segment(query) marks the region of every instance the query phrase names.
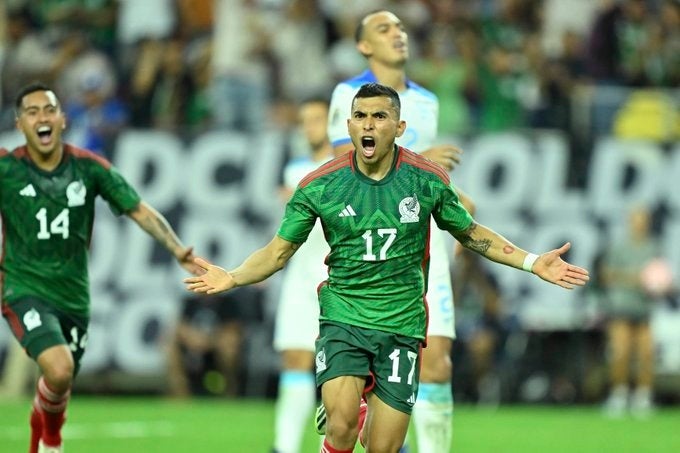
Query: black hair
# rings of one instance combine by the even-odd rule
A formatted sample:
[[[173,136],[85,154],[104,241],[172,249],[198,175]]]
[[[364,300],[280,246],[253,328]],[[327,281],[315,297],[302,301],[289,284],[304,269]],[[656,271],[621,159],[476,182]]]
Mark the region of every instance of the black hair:
[[[355,42],[358,43],[362,40],[363,36],[364,28],[364,23],[367,17],[382,12],[388,12],[387,10],[381,9],[376,9],[364,15],[358,23],[354,34]]]
[[[398,93],[392,88],[378,83],[368,83],[363,85],[362,85],[354,97],[352,103],[353,106],[355,100],[359,98],[387,97],[391,100],[392,104],[396,111],[398,117],[400,116],[401,104]]]
[[[54,90],[46,84],[40,81],[36,81],[28,84],[22,87],[18,92],[16,96],[15,103],[15,108],[17,112],[21,109],[22,105],[23,98],[27,95],[39,91],[50,91],[54,92]]]

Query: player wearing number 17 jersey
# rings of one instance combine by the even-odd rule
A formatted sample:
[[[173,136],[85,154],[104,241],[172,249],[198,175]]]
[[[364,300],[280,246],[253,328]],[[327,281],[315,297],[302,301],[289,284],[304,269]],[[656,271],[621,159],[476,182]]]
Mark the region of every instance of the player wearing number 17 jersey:
[[[203,274],[185,279],[188,289],[195,292],[213,294],[264,280],[283,267],[306,239],[319,218],[331,250],[327,260],[330,275],[320,288],[320,334],[316,344],[316,373],[327,415],[327,427],[322,452],[347,453],[352,452],[358,437],[372,453],[395,452],[402,446],[418,390],[421,345],[427,330],[426,288],[427,282],[429,226],[431,217],[440,228],[455,236],[463,246],[499,263],[534,272],[545,280],[567,288],[585,284],[588,271],[561,261],[560,255],[569,249],[569,244],[540,256],[523,251],[493,231],[475,222],[460,203],[446,173],[437,164],[395,145],[395,138],[403,134],[406,124],[400,117],[401,101],[393,88],[374,83],[362,86],[354,97],[347,125],[355,150],[326,164],[302,180],[288,204],[278,233],[266,246],[254,252],[238,267],[229,271],[198,258],[194,261],[205,270]],[[359,418],[360,398],[365,391],[367,404],[366,418]]]
[[[41,373],[31,416],[31,444],[28,452],[62,452],[61,429],[73,379],[77,373],[86,345],[89,316],[88,251],[94,219],[94,203],[97,196],[103,197],[115,213],[128,215],[156,240],[166,247],[188,271],[196,272],[191,249],[183,246],[172,229],[161,215],[141,200],[137,193],[105,158],[62,142],[61,135],[66,123],[59,101],[51,88],[41,84],[31,84],[19,91],[16,102],[16,126],[25,136],[27,143],[10,152],[0,148],[0,211],[4,232],[0,279],[2,286],[2,312],[13,333],[31,358],[39,365]]]

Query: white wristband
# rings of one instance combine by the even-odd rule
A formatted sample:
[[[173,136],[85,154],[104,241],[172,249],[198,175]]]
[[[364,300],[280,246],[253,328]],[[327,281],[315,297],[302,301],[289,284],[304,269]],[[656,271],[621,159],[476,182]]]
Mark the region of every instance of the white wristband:
[[[528,272],[532,272],[532,269],[535,262],[539,257],[540,256],[532,253],[528,253],[525,258],[522,267],[523,270]]]

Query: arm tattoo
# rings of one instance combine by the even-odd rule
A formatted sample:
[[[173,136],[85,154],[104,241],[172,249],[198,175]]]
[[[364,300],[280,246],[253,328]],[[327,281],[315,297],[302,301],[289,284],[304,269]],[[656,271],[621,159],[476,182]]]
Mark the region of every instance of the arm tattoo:
[[[480,254],[485,255],[491,246],[491,239],[482,239],[474,240],[471,236],[474,231],[478,225],[476,222],[473,222],[467,230],[456,237],[462,245],[467,248]]]

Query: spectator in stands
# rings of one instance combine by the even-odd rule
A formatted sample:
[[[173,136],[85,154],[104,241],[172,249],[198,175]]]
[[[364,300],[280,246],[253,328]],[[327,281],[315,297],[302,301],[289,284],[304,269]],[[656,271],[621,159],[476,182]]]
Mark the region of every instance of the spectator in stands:
[[[216,0],[214,7],[214,16],[213,45],[211,67],[212,74],[211,87],[211,108],[215,123],[219,127],[250,131],[260,130],[262,124],[266,122],[268,108],[272,99],[273,69],[271,65],[271,51],[263,13],[255,3],[245,0]]]
[[[0,128],[6,129],[14,126],[14,107],[11,101],[20,88],[28,81],[38,79],[42,80],[53,81],[65,66],[76,55],[79,50],[72,41],[68,41],[63,45],[54,48],[44,34],[37,28],[35,19],[28,6],[8,8],[7,15],[8,33],[5,52],[0,71],[0,78],[2,93],[0,99],[6,100],[3,106],[2,119],[0,123]]]

